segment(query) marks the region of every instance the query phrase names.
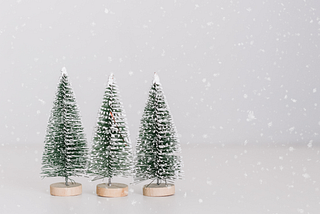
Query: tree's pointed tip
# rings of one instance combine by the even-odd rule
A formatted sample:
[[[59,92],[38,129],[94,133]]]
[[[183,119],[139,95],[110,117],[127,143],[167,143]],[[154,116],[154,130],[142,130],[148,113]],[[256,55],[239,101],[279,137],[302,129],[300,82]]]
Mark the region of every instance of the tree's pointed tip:
[[[108,82],[108,86],[109,85],[114,83],[114,75],[112,72],[109,76]]]
[[[160,79],[157,73],[155,71],[154,76],[154,78],[153,83],[156,84],[160,84]]]
[[[67,72],[66,67],[63,67],[61,70],[62,75],[66,75],[67,77]]]

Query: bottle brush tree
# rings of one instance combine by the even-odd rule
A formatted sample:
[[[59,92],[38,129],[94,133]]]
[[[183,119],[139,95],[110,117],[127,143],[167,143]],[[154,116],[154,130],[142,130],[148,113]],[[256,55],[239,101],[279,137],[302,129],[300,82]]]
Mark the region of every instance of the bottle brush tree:
[[[47,127],[44,149],[42,160],[42,177],[65,177],[65,186],[69,186],[68,180],[73,181],[70,177],[73,176],[80,176],[85,174],[88,150],[83,128],[82,125],[78,108],[73,91],[69,82],[67,73],[65,67],[62,70],[62,75],[59,82],[53,106]]]
[[[155,73],[154,78],[142,117],[140,127],[136,148],[135,169],[135,181],[137,182],[151,179],[152,181],[157,180],[158,186],[163,180],[167,185],[167,181],[172,181],[182,177],[182,163],[181,156],[179,156],[179,152],[181,151],[172,117],[161,86],[158,75]]]
[[[111,179],[116,176],[121,176],[126,177],[132,175],[133,166],[132,159],[132,149],[127,125],[125,116],[125,112],[119,97],[118,89],[113,74],[111,74],[104,94],[102,104],[98,116],[97,124],[95,128],[92,148],[90,152],[89,165],[87,175],[95,176],[93,180],[108,178],[108,186],[111,186]]]

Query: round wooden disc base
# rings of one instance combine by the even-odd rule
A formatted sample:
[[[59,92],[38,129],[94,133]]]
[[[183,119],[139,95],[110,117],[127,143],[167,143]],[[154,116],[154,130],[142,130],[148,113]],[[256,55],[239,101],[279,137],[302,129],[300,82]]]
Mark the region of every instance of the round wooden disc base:
[[[107,197],[123,197],[128,195],[128,185],[120,183],[111,183],[111,186],[107,186],[109,185],[105,183],[102,183],[97,185],[96,192],[98,196]]]
[[[152,197],[169,196],[174,194],[175,192],[175,188],[174,184],[168,184],[166,185],[163,183],[158,185],[156,184],[144,185],[143,190],[143,195]]]
[[[71,196],[80,195],[82,192],[82,185],[79,183],[69,183],[69,186],[66,186],[64,182],[58,182],[60,183],[55,183],[50,185],[50,194],[54,196]]]

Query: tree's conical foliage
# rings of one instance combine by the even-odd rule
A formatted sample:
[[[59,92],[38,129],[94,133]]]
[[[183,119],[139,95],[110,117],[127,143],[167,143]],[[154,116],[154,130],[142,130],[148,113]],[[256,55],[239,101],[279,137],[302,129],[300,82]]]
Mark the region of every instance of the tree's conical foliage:
[[[54,103],[49,120],[46,133],[44,151],[42,159],[42,177],[65,177],[67,182],[69,176],[79,176],[85,173],[88,152],[87,145],[81,121],[79,112],[71,86],[68,80],[68,76],[65,68],[63,68]]]
[[[155,74],[154,80],[151,88],[149,92],[149,96],[145,107],[141,122],[136,148],[135,171],[135,181],[141,181],[149,179],[154,179],[166,181],[169,180],[174,180],[182,177],[182,163],[181,156],[177,155],[181,151],[179,143],[177,138],[176,131],[161,85],[157,74]]]
[[[89,175],[95,176],[94,180],[106,178],[111,178],[115,176],[131,176],[133,168],[132,159],[132,151],[131,142],[129,138],[129,133],[126,122],[124,109],[120,100],[117,86],[114,79],[113,74],[111,74],[105,92],[100,110],[98,115],[98,119],[94,135],[92,148],[90,154],[90,158],[88,170]]]

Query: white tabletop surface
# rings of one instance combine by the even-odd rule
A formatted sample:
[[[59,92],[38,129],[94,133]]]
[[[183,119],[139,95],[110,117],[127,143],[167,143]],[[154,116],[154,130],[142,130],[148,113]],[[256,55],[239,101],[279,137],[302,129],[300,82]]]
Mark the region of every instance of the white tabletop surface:
[[[121,198],[106,198],[95,196],[95,186],[103,181],[92,182],[87,178],[72,178],[83,185],[83,192],[81,196],[65,197],[51,196],[49,192],[49,184],[62,181],[64,178],[40,178],[41,161],[43,145],[4,145],[0,146],[0,214],[12,213],[16,214],[23,213],[41,214],[48,213],[136,213],[220,213],[239,213],[243,214],[252,213],[318,213],[320,209],[320,147],[309,147],[305,145],[239,145],[197,144],[181,145],[185,175],[184,180],[175,181],[176,191],[174,196],[157,198],[142,196],[142,190],[144,183],[129,186],[129,196]],[[130,185],[131,179],[115,178],[113,182],[122,182]]]

